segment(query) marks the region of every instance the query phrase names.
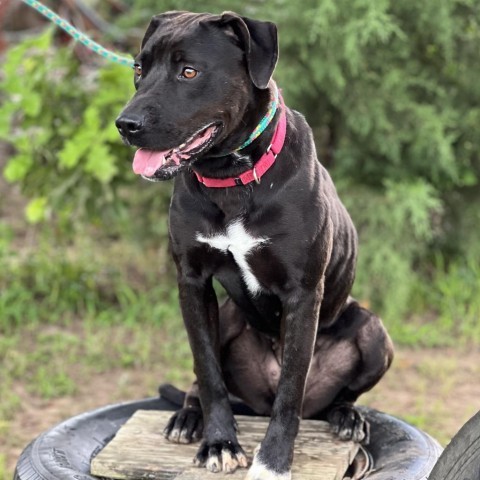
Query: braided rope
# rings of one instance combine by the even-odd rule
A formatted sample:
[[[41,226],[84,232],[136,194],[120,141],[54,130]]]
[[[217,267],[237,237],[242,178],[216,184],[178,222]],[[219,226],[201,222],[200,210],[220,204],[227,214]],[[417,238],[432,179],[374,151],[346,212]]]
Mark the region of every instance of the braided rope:
[[[277,110],[279,102],[279,93],[276,84],[272,80],[273,92],[273,97],[269,105],[266,115],[262,118],[257,126],[253,131],[247,140],[239,147],[235,151],[243,149],[249,145],[263,133],[272,120]]]
[[[55,24],[76,40],[80,42],[89,49],[108,60],[133,68],[134,63],[132,59],[127,57],[116,54],[106,49],[91,39],[71,25],[70,23],[63,19],[50,9],[38,1],[36,0],[22,0],[23,2],[37,11]]]

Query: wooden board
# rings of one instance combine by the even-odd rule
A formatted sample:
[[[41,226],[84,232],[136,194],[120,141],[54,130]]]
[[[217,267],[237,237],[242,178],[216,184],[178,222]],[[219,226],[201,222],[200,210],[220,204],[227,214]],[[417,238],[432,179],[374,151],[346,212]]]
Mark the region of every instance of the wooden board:
[[[170,443],[163,437],[162,431],[173,412],[138,410],[118,432],[114,439],[92,460],[91,471],[93,475],[111,479],[192,480],[208,479],[215,480],[236,480],[245,479],[246,469],[239,469],[233,474],[212,473],[203,468],[197,468],[191,463],[199,444],[181,445]],[[341,480],[359,449],[353,442],[341,442],[331,434],[327,423],[313,420],[302,420],[295,446],[295,456],[292,471],[292,480]],[[236,416],[239,427],[239,441],[251,461],[254,448],[261,442],[268,426],[269,418]]]

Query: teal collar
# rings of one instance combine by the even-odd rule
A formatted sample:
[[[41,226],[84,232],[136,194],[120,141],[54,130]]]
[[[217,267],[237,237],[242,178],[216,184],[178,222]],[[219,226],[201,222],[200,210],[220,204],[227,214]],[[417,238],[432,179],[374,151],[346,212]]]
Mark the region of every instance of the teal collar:
[[[234,150],[236,152],[245,148],[249,145],[256,139],[260,136],[270,123],[274,117],[279,103],[279,93],[276,84],[272,80],[273,93],[272,91],[273,96],[266,114],[261,120],[257,126],[253,131],[249,137],[241,146]]]

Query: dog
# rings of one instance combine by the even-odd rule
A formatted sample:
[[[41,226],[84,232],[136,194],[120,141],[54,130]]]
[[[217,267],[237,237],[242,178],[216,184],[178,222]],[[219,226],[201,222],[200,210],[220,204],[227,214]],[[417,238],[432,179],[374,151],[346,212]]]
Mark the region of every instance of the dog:
[[[236,395],[260,415],[270,415],[269,427],[246,475],[246,480],[290,480],[294,444],[301,418],[327,419],[340,438],[368,442],[368,425],[353,405],[359,395],[374,386],[388,369],[393,357],[392,343],[380,319],[349,296],[354,279],[358,236],[327,172],[317,158],[311,130],[302,115],[286,106],[272,77],[278,58],[277,28],[272,22],[253,20],[228,11],[219,15],[172,11],[152,17],[134,64],[136,93],[117,118],[115,123],[126,144],[138,147],[133,163],[134,172],[153,182],[175,178],[169,216],[169,240],[178,275],[179,301],[193,356],[196,379],[186,397],[184,407],[172,417],[164,432],[172,442],[187,443],[202,439],[193,462],[213,472],[230,472],[250,465],[236,435],[236,425],[227,395]],[[228,297],[220,309],[212,281],[215,277],[225,290]]]

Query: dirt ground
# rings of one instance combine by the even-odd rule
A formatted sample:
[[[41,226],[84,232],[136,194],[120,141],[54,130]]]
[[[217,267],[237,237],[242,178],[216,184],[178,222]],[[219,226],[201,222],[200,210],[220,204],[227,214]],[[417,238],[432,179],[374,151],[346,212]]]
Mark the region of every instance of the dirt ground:
[[[466,351],[425,349],[417,350],[397,349],[395,361],[392,368],[379,385],[361,398],[361,403],[402,418],[419,427],[439,440],[444,445],[472,415],[480,409],[480,349]],[[162,379],[161,373],[152,371],[128,370],[119,370],[86,378],[80,386],[76,395],[46,401],[32,396],[18,386],[16,393],[22,397],[22,406],[10,424],[10,434],[6,451],[7,457],[7,472],[5,480],[10,479],[17,459],[25,445],[39,434],[62,420],[79,413],[111,403],[142,398],[156,394],[155,387]]]

